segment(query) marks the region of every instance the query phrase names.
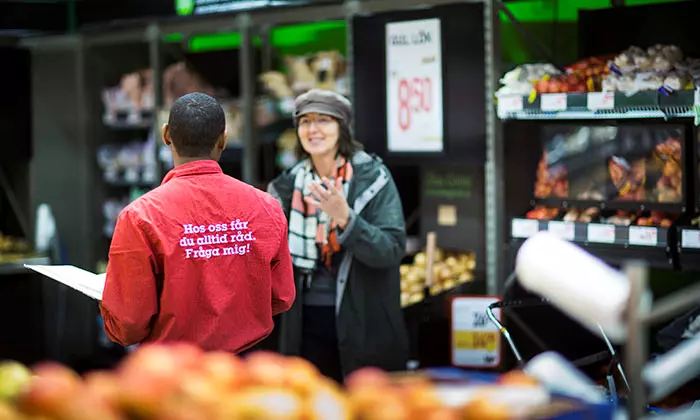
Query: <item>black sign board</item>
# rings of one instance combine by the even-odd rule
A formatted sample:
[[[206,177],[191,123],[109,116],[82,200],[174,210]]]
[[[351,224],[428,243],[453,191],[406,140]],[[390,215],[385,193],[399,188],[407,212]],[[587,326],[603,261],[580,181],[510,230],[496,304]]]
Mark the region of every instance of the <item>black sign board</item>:
[[[475,251],[477,264],[476,269],[481,270],[484,266],[484,228],[485,224],[484,213],[484,181],[483,166],[442,166],[427,166],[422,168],[421,199],[421,235],[423,239],[427,233],[433,231],[437,233],[437,246],[446,250],[461,251]]]

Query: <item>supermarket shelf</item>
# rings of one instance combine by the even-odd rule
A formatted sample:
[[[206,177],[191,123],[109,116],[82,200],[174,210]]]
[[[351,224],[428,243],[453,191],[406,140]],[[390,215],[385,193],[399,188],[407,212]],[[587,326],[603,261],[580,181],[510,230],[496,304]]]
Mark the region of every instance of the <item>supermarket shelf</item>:
[[[640,248],[660,248],[666,250],[669,243],[669,229],[665,228],[649,226],[625,226],[608,224],[555,221],[548,221],[516,218],[511,220],[511,238],[525,239],[541,231],[550,231],[565,240],[585,245],[595,244],[621,246],[625,248],[631,247]]]
[[[497,112],[500,119],[509,120],[553,120],[610,119],[691,118],[695,116],[694,107],[696,103],[700,102],[696,97],[696,91],[677,91],[668,95],[655,91],[643,91],[630,96],[621,92],[559,93],[537,95],[534,99],[527,96],[505,96],[499,98]]]
[[[146,111],[134,112],[127,111],[119,112],[112,115],[108,114],[103,116],[103,121],[106,126],[113,129],[124,130],[139,130],[150,129],[153,125],[155,118],[154,112],[151,110]]]
[[[580,200],[563,198],[550,197],[531,200],[531,206],[542,206],[567,209],[572,208],[584,209],[591,208],[618,210],[641,211],[648,210],[673,213],[682,213],[686,210],[683,203],[668,203],[612,200],[608,201],[588,200]]]
[[[0,260],[0,275],[9,275],[27,273],[28,271],[24,266],[24,264],[43,265],[50,264],[50,258],[46,257],[34,257],[30,258],[10,260]]]

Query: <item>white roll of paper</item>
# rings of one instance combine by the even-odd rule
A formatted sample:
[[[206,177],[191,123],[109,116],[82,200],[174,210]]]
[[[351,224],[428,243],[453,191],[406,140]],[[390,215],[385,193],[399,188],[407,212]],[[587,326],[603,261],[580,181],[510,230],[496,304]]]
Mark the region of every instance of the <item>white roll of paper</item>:
[[[551,301],[553,305],[579,322],[596,334],[600,336],[599,324],[611,341],[618,343],[624,340],[626,331],[623,313],[627,305],[630,289],[628,280],[622,273],[614,269],[576,245],[562,239],[551,233],[543,231],[527,239],[518,251],[515,271],[519,281],[525,288]]]

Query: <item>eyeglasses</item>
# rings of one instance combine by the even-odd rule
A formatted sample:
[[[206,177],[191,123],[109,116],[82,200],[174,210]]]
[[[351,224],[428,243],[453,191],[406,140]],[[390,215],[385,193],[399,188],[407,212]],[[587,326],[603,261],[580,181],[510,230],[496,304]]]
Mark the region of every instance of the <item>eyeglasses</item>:
[[[310,117],[303,117],[299,119],[298,126],[301,130],[302,128],[306,130],[310,129],[312,123],[319,129],[323,129],[327,127],[334,122],[334,118],[327,116],[319,116],[314,118]]]

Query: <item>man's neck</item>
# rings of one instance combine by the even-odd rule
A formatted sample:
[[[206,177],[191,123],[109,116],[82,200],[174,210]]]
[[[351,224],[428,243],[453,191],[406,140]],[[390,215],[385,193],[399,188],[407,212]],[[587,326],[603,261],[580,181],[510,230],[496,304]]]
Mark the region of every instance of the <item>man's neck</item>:
[[[174,156],[173,162],[175,167],[192,162],[198,161],[211,160],[217,161],[218,160],[211,157],[179,157],[175,158]]]

